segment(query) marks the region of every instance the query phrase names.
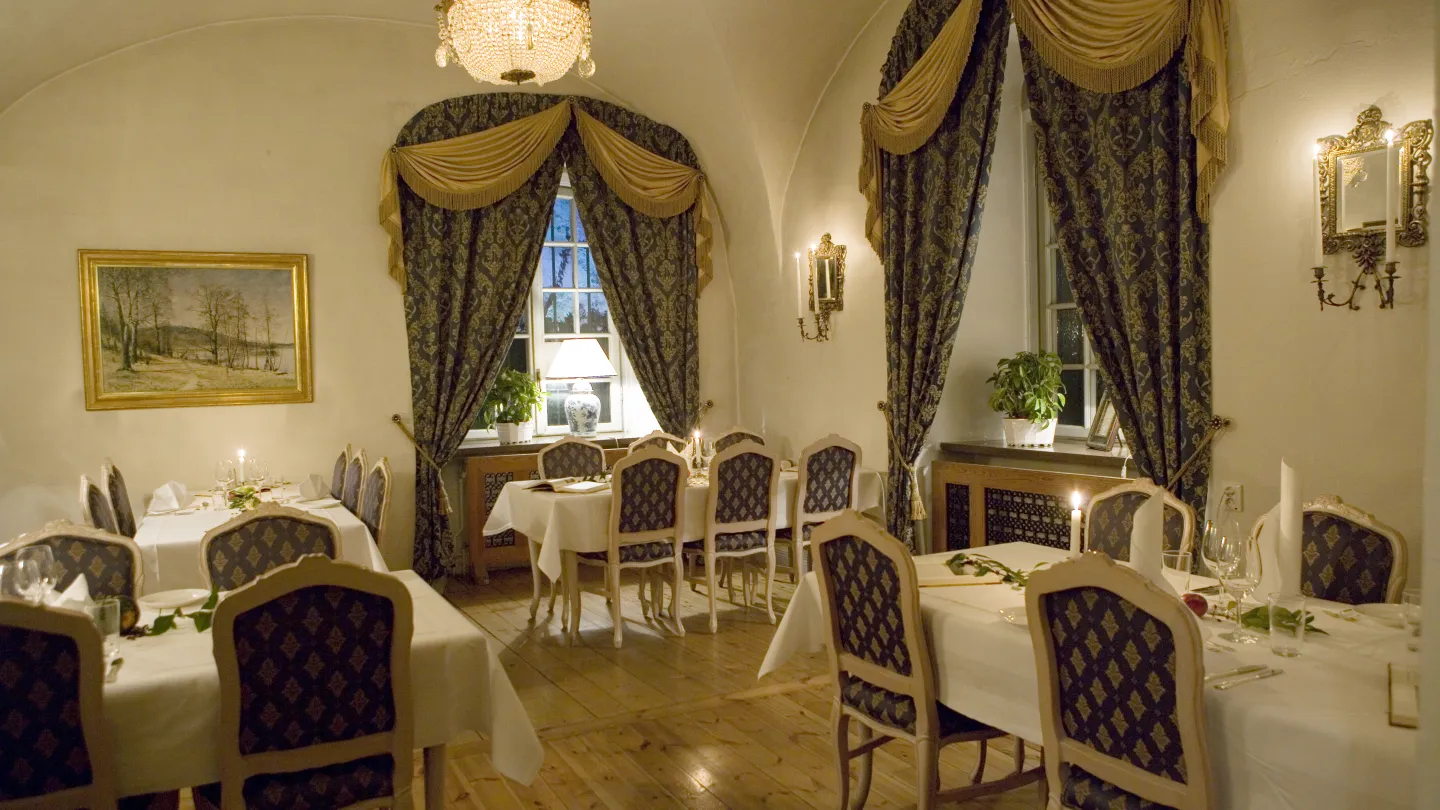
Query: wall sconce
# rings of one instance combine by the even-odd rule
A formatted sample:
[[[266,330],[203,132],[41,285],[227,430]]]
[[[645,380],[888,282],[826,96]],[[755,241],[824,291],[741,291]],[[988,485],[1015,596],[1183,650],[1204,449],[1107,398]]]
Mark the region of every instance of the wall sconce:
[[[809,249],[807,266],[802,267],[799,252],[795,254],[796,264],[798,323],[802,340],[821,342],[829,339],[831,312],[843,310],[843,294],[846,252],[846,246],[833,244],[831,234],[825,233],[818,245],[814,245]],[[807,310],[815,313],[816,330],[813,336],[807,332],[805,321]]]
[[[1427,211],[1429,151],[1434,129],[1430,119],[1412,122],[1397,130],[1384,120],[1379,108],[1372,105],[1358,116],[1356,125],[1348,134],[1328,136],[1317,141],[1314,148],[1314,221],[1316,228],[1313,274],[1321,310],[1329,306],[1360,310],[1355,298],[1370,278],[1379,296],[1379,309],[1394,309],[1394,287],[1398,269],[1397,246],[1420,247],[1428,241]],[[1325,255],[1351,252],[1360,268],[1347,298],[1341,300],[1325,290],[1326,279]],[[1379,271],[1383,254],[1384,272]]]

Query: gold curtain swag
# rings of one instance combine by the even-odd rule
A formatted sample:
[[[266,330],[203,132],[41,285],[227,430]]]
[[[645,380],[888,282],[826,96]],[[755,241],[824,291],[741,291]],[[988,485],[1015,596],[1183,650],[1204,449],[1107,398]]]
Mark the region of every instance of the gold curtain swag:
[[[1191,127],[1196,140],[1197,212],[1202,220],[1209,222],[1211,192],[1227,160],[1229,113],[1227,55],[1229,0],[1008,0],[1016,25],[1050,67],[1070,82],[1095,92],[1112,93],[1134,88],[1156,74],[1184,42],[1187,73],[1192,88]],[[861,117],[862,149],[858,188],[867,200],[865,235],[880,254],[884,235],[880,211],[881,149],[891,154],[910,154],[929,141],[943,119],[957,91],[972,45],[982,0],[961,0],[926,52],[881,101],[865,105]]]
[[[862,149],[859,183],[867,202],[865,234],[878,255],[881,251],[883,235],[879,204],[881,189],[880,149],[893,154],[910,154],[928,142],[940,125],[956,93],[970,53],[983,0],[961,0],[930,46],[916,63],[885,97],[875,104],[864,104],[861,121]]]
[[[646,151],[580,109],[572,100],[565,100],[542,112],[476,133],[438,141],[388,149],[381,163],[379,221],[389,237],[389,273],[404,289],[406,278],[397,176],[429,204],[456,211],[491,206],[525,185],[553,151],[574,119],[587,153],[608,186],[629,206],[650,217],[669,218],[695,208],[697,292],[702,291],[713,275],[710,257],[712,232],[703,172]]]

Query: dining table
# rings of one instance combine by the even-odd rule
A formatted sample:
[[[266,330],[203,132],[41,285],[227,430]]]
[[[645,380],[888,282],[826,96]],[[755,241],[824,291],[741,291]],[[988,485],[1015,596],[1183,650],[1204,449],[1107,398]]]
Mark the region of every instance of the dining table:
[[[103,711],[116,759],[119,793],[123,796],[165,791],[211,783],[220,778],[216,744],[220,721],[220,684],[210,631],[197,632],[192,622],[181,618],[173,629],[161,635],[118,640],[119,656],[124,660],[115,680],[103,686]],[[423,748],[426,807],[443,807],[446,745],[468,729],[488,736],[491,742],[490,756],[498,773],[527,785],[541,768],[543,750],[528,716],[486,634],[416,574],[407,570],[390,574],[402,582],[413,599],[414,619],[411,646],[411,693],[415,748]],[[141,622],[153,622],[154,611],[142,611]]]
[[[1307,634],[1298,657],[1278,658],[1263,635],[1253,644],[1231,643],[1220,637],[1236,623],[1208,617],[1199,622],[1207,641],[1202,661],[1207,673],[1227,672],[1245,665],[1268,665],[1284,673],[1223,690],[1204,688],[1206,728],[1218,806],[1233,810],[1387,810],[1413,807],[1417,731],[1390,725],[1388,665],[1416,666],[1419,654],[1406,649],[1406,631],[1334,603],[1308,599],[1315,623],[1326,635]],[[916,557],[922,619],[934,662],[938,701],[958,712],[1036,744],[1042,741],[1036,660],[1024,610],[1025,591],[1008,584],[945,583],[946,563],[954,551]],[[796,655],[822,650],[829,641],[816,577],[812,571],[797,588],[758,671],[762,679]],[[1021,572],[1065,560],[1069,551],[1022,542],[968,548]],[[1196,575],[1187,586],[1193,590],[1216,582]]]
[[[202,571],[200,547],[206,533],[240,514],[240,510],[216,507],[216,498],[210,493],[198,493],[187,507],[169,512],[147,513],[141,517],[134,539],[140,548],[144,572],[141,595],[181,589],[209,589]],[[276,486],[261,495],[261,501],[273,501],[323,517],[334,523],[339,530],[340,540],[337,558],[377,571],[388,571],[378,547],[364,523],[336,499],[327,497],[303,501],[296,485]]]

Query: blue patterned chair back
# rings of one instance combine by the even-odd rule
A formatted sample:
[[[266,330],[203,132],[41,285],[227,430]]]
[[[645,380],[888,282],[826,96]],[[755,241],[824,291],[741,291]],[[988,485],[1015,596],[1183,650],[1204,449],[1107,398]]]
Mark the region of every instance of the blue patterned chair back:
[[[685,441],[673,435],[657,430],[635,441],[629,446],[628,453],[633,454],[649,449],[656,448],[669,450],[678,453],[685,445]]]
[[[383,458],[372,467],[366,478],[362,493],[360,507],[357,516],[366,527],[375,543],[379,545],[385,524],[391,485],[391,473],[387,458]]]
[[[754,443],[740,442],[720,452],[711,460],[709,490],[707,494],[707,533],[713,535],[714,548],[720,552],[735,552],[762,549],[772,542],[777,515],[780,463],[778,454]]]
[[[115,807],[114,764],[106,744],[101,692],[103,671],[100,636],[88,618],[79,613],[34,606],[16,601],[0,601],[0,807],[48,795],[48,803],[23,805],[35,807]]]
[[[87,476],[82,475],[80,481],[80,496],[83,520],[87,525],[114,534],[118,533],[118,525],[112,508],[107,497]]]
[[[133,538],[136,534],[137,524],[125,481],[119,470],[107,459],[102,466],[102,482],[110,504],[117,528],[117,533]]]
[[[798,486],[800,510],[805,518],[814,518],[813,522],[818,522],[843,510],[856,508],[856,485],[861,459],[860,446],[833,434],[807,447],[801,455]]]
[[[345,479],[349,461],[349,447],[336,458],[333,469],[330,490],[330,495],[338,500],[343,498]]]
[[[340,807],[404,795],[409,806],[413,733],[410,682],[410,650],[413,633],[413,602],[405,586],[393,577],[313,556],[275,571],[220,603],[214,618],[214,646],[221,687],[221,783],[201,789],[210,802],[224,796],[234,808]],[[293,751],[309,767],[274,767],[276,754]],[[329,755],[301,749],[329,745]]]
[[[914,564],[903,543],[851,509],[817,527],[812,534],[812,548],[830,639],[829,650],[840,703],[885,726],[914,736],[934,736],[939,727],[935,706],[932,664],[920,616],[918,589]]]
[[[26,536],[0,549],[0,560],[14,557],[23,549],[32,545],[45,545],[51,548],[54,559],[65,569],[56,589],[64,591],[80,576],[85,576],[91,598],[122,596],[137,600],[142,589],[143,571],[140,549],[130,538],[93,528],[79,526],[58,520],[32,536]]]
[[[1370,514],[1347,504],[1337,496],[1323,496],[1305,504],[1302,519],[1301,590],[1304,596],[1349,604],[1398,602],[1408,576],[1408,547],[1402,534]],[[1259,538],[1261,528],[1268,519],[1278,520],[1278,514],[1273,511],[1257,519],[1251,537]]]
[[[305,555],[321,555],[333,560],[338,554],[340,540],[338,528],[327,519],[296,509],[266,503],[254,510],[243,513],[207,533],[201,543],[201,566],[205,581],[222,590],[236,589],[283,565],[295,562]]]
[[[342,504],[353,513],[358,513],[366,469],[366,458],[363,450],[351,457],[345,472],[343,491],[341,495]]]
[[[616,532],[623,540],[626,535],[649,534],[660,532],[675,533],[683,519],[683,493],[688,476],[684,459],[663,449],[651,448],[631,455],[616,464],[612,481],[612,523]]]
[[[1164,491],[1146,480],[1140,480],[1119,486],[1095,496],[1088,507],[1085,528],[1085,550],[1099,551],[1119,561],[1129,561],[1134,515],[1152,494]],[[1166,550],[1192,550],[1195,520],[1193,510],[1184,502],[1167,492],[1164,496],[1164,546]]]
[[[742,442],[749,441],[762,446],[765,444],[763,437],[756,433],[742,428],[735,428],[724,434],[715,441],[715,450],[717,454],[729,448]]]
[[[541,450],[537,458],[541,479],[549,479],[592,476],[602,474],[605,469],[604,449],[597,444],[574,437],[567,437]]]
[[[1061,806],[1079,808],[1137,807],[1209,808],[1209,768],[1205,737],[1201,640],[1198,625],[1185,605],[1105,554],[1087,554],[1033,574],[1026,587],[1027,613],[1036,654],[1046,761],[1052,795],[1061,796]]]

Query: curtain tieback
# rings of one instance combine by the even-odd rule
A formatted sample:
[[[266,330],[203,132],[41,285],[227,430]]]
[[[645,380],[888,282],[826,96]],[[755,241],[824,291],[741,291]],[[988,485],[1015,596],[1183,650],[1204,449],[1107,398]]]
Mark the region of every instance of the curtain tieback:
[[[916,463],[918,456],[915,461],[905,462],[904,466],[910,481],[909,516],[911,521],[919,521],[928,517],[923,498],[920,492]],[[892,420],[887,400],[877,401],[877,409],[885,415],[887,431],[892,457],[903,458],[903,454],[900,450],[894,432]]]
[[[399,414],[393,414],[391,419],[407,437],[423,460],[436,471],[438,480],[438,498],[445,515],[454,514],[444,485],[442,468],[429,453],[420,444],[411,430],[407,427]]]
[[[1193,465],[1209,447],[1213,439],[1233,425],[1229,418],[1220,416],[1211,416],[1205,434],[1194,451],[1181,466],[1165,489],[1173,493]]]

